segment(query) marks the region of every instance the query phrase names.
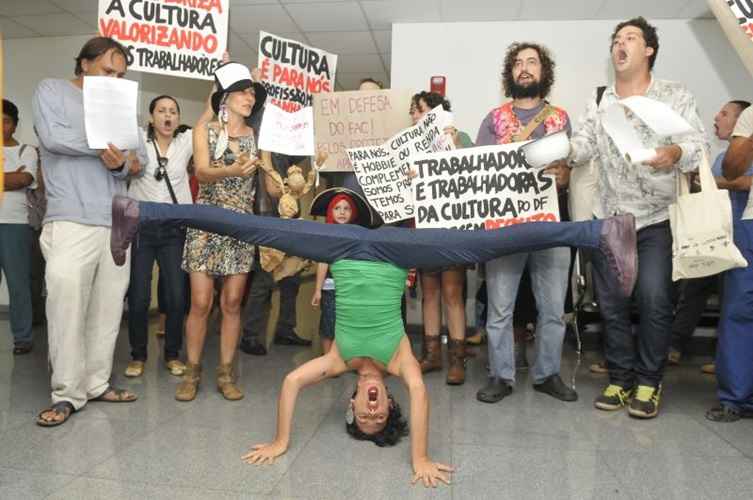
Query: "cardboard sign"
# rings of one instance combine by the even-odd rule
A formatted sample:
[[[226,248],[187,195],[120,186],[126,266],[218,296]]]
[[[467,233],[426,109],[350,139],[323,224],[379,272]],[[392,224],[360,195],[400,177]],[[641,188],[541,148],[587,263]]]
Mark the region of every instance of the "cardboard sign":
[[[260,35],[258,63],[261,82],[268,92],[268,101],[289,112],[293,112],[312,105],[313,95],[323,92],[330,92],[334,91],[337,55],[262,31]]]
[[[115,39],[124,45],[129,52],[129,69],[139,71],[210,80],[216,68],[222,61],[222,56],[227,46],[229,0],[164,0],[160,1],[128,0],[99,0],[98,28],[101,35]]]
[[[330,155],[321,171],[353,171],[346,150],[352,148],[381,145],[395,134],[411,125],[409,111],[411,96],[409,91],[387,89],[389,90],[337,92],[315,95],[313,100],[315,133],[317,147]]]
[[[292,156],[311,156],[315,155],[314,141],[313,112],[311,107],[303,108],[296,112],[289,113],[270,103],[265,108],[259,135],[259,149],[266,151],[275,152]]]
[[[749,73],[753,75],[753,0],[707,0],[708,5],[718,20],[729,41],[740,57]]]
[[[412,168],[419,174],[413,180],[416,223],[417,228],[449,228],[470,230],[481,229],[494,229],[520,223],[539,221],[559,221],[559,210],[556,184],[554,176],[530,169],[518,149],[524,142],[512,144],[478,147],[418,156],[412,159]]]
[[[430,152],[451,150],[454,146],[446,133],[443,132],[445,128],[452,125],[453,119],[452,114],[438,106],[427,114],[415,125],[395,135],[383,144],[378,146],[348,149],[347,153],[359,183],[370,204],[375,208],[386,224],[414,217],[414,209],[411,182],[409,175],[412,159],[418,155]]]

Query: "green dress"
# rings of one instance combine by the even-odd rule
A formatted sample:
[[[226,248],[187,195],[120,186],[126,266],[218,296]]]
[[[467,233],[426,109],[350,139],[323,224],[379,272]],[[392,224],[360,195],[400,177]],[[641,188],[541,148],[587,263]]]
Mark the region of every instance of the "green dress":
[[[407,271],[388,263],[371,261],[341,260],[331,264],[330,269],[336,283],[336,305],[335,342],[341,355],[345,362],[357,357],[368,357],[381,362],[386,366],[392,358],[405,334],[401,313],[401,302],[407,276]]]

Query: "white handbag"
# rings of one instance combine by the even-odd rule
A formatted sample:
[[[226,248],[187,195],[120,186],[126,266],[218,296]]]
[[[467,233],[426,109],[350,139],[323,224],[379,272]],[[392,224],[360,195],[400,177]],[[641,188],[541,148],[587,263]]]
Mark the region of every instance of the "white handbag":
[[[731,202],[727,191],[718,189],[710,168],[707,156],[704,151],[699,170],[701,192],[691,194],[687,174],[677,173],[677,202],[669,206],[670,221],[673,241],[673,280],[710,276],[737,267],[745,267],[749,265],[734,243]]]

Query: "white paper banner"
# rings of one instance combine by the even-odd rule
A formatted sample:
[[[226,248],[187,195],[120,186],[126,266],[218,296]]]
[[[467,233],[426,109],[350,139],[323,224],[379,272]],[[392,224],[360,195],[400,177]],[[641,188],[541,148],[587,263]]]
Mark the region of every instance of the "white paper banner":
[[[136,149],[138,144],[137,102],[138,90],[138,82],[119,78],[96,76],[85,76],[83,87],[83,95],[85,119],[85,128],[89,147],[93,149],[107,149],[110,143],[122,150]]]
[[[415,125],[395,135],[382,145],[377,146],[347,149],[347,153],[357,178],[369,202],[377,211],[386,224],[414,217],[411,182],[409,176],[411,160],[418,154],[450,150],[455,147],[448,135],[444,133],[444,129],[453,124],[453,115],[438,106],[427,114]]]
[[[311,156],[315,155],[313,124],[313,109],[309,107],[303,108],[293,113],[289,113],[272,104],[268,104],[265,108],[259,135],[259,149],[294,156]]]
[[[602,124],[620,152],[628,162],[636,164],[642,163],[655,157],[656,151],[645,146],[640,139],[636,130],[628,120],[626,114],[626,110],[630,110],[660,137],[666,137],[683,135],[693,131],[692,126],[680,115],[664,103],[641,96],[632,96],[611,105],[605,109],[602,119]]]
[[[213,0],[189,1],[99,0],[98,9],[98,28],[101,35],[115,39],[127,48],[132,59],[129,69],[139,71],[208,80],[212,80],[214,71],[221,63],[223,54],[227,49],[229,0]]]
[[[559,221],[559,209],[556,183],[553,176],[545,174],[543,170],[531,170],[519,148],[524,142],[510,144],[480,147],[417,156],[413,158],[412,167],[419,175],[413,181],[417,228],[446,228],[472,230],[479,229],[493,229],[526,222],[550,222]]]

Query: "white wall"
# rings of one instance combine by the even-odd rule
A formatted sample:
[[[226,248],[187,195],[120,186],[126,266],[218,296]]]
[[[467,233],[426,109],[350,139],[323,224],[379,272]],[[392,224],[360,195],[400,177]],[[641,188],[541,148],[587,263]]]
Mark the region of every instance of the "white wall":
[[[532,41],[544,44],[549,48],[557,65],[556,79],[550,101],[565,108],[576,126],[594,87],[613,81],[609,55],[609,41],[612,30],[619,21],[601,20],[597,21],[554,21],[464,23],[394,24],[392,35],[392,88],[426,89],[433,74],[447,76],[447,94],[452,104],[458,126],[475,138],[480,123],[489,110],[504,101],[500,75],[507,46],[514,41]],[[712,118],[724,102],[734,98],[753,100],[752,80],[722,32],[716,20],[661,20],[654,23],[658,28],[660,44],[655,70],[656,77],[684,82],[694,94],[709,135],[713,133]]]

